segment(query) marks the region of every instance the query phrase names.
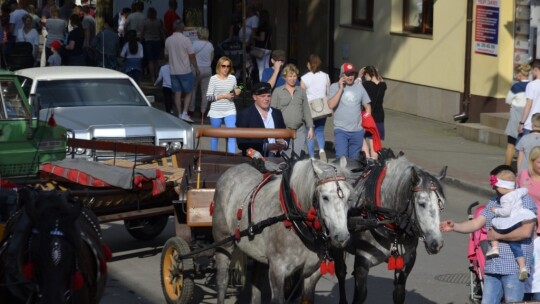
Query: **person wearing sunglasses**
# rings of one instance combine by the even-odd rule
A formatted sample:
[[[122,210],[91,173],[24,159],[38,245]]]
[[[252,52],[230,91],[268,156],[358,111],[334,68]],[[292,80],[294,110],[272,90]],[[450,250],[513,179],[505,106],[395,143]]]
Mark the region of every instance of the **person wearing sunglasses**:
[[[356,73],[354,66],[350,63],[344,63],[340,69],[340,78],[338,82],[334,83],[330,86],[328,104],[329,108],[334,110],[334,135],[336,155],[336,160],[343,156],[353,159],[357,159],[362,148],[365,131],[362,127],[362,119],[361,112],[363,106],[367,114],[371,115],[370,97],[363,86],[355,83]]]
[[[216,67],[216,74],[211,77],[209,82],[207,94],[206,93],[207,100],[210,104],[210,109],[208,113],[212,128],[220,128],[223,122],[227,128],[235,128],[236,122],[236,109],[233,101],[236,95],[240,94],[240,90],[237,86],[237,82],[232,64],[232,60],[225,56],[218,59]],[[228,138],[227,147],[227,152],[232,153],[236,153],[236,138]],[[212,151],[217,151],[218,147],[218,138],[210,138],[210,147]]]

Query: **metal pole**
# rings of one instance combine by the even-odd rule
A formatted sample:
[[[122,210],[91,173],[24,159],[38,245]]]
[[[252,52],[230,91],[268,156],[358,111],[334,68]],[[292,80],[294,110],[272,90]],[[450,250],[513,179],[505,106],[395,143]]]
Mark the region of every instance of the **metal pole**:
[[[246,81],[246,56],[247,58],[246,48],[246,0],[242,0],[242,26],[243,30],[242,49],[242,82],[245,87]],[[246,93],[242,94],[242,106],[246,105]]]

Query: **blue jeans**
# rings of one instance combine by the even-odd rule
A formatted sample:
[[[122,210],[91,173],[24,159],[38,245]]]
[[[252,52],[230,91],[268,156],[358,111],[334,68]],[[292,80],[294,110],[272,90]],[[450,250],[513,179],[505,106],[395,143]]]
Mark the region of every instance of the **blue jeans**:
[[[307,147],[309,156],[311,158],[313,158],[315,154],[314,151],[314,145],[315,147],[314,139],[315,137],[316,139],[318,144],[319,150],[324,150],[325,142],[324,132],[326,120],[326,118],[322,118],[322,119],[315,120],[313,121],[314,125],[314,138],[306,140]]]
[[[506,302],[515,302],[522,301],[524,296],[524,290],[525,286],[524,282],[520,281],[518,272],[513,274],[505,275],[489,274],[485,274],[482,304],[500,304],[503,294]]]
[[[335,146],[336,154],[336,159],[338,159],[342,156],[353,159],[358,159],[363,143],[365,131],[363,128],[361,131],[349,132],[335,128],[334,133]]]
[[[223,121],[227,128],[236,128],[236,115],[230,115],[222,118],[210,118],[211,126],[215,128],[220,128]],[[227,152],[232,153],[236,153],[236,138],[228,138],[227,148]],[[210,140],[210,148],[213,152],[218,150],[218,138],[211,137]]]

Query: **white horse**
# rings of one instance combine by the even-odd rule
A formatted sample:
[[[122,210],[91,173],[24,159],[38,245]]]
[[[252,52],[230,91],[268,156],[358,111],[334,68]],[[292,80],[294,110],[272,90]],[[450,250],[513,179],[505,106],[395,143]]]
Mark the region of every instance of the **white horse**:
[[[371,167],[367,172],[362,173],[353,184],[360,198],[351,206],[349,222],[351,233],[351,238],[345,250],[355,255],[354,269],[355,287],[353,303],[363,303],[367,296],[367,281],[370,268],[384,262],[388,262],[390,269],[394,268],[394,286],[393,299],[394,303],[404,303],[406,291],[405,286],[407,278],[415,264],[416,256],[416,248],[421,238],[429,254],[437,254],[443,246],[443,239],[439,227],[439,213],[443,208],[445,201],[444,193],[440,182],[446,174],[446,167],[442,169],[438,177],[434,176],[410,162],[403,155],[389,160],[383,165]],[[339,252],[331,254],[335,257],[336,267],[336,275],[339,281],[340,297],[340,303],[347,303],[345,291],[345,281],[346,269],[343,253]]]
[[[223,303],[228,282],[228,269],[232,252],[238,248],[259,263],[268,264],[269,276],[272,295],[272,303],[281,303],[285,301],[284,280],[292,274],[301,273],[304,282],[302,298],[307,301],[313,300],[315,286],[321,275],[319,268],[323,260],[327,255],[327,247],[331,246],[343,247],[349,239],[349,233],[347,227],[347,213],[349,208],[348,197],[354,193],[352,187],[345,181],[349,174],[345,168],[345,158],[340,167],[332,165],[316,160],[300,160],[293,166],[291,176],[273,175],[266,184],[260,184],[265,176],[249,164],[241,164],[230,169],[221,176],[217,184],[214,199],[213,230],[214,241],[218,242],[234,234],[238,230],[247,229],[250,223],[255,224],[273,217],[291,213],[284,211],[285,201],[294,201],[297,208],[295,214],[303,214],[304,221],[290,216],[291,221],[278,222],[265,228],[261,232],[217,248],[215,255],[217,271],[218,303]],[[261,276],[253,274],[254,278],[251,303],[261,303]]]

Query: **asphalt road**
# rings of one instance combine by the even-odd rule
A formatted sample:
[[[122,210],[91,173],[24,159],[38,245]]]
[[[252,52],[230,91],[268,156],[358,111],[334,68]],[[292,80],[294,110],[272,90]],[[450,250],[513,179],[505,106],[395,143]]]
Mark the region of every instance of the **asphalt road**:
[[[103,224],[104,240],[113,250],[113,260],[109,265],[109,279],[102,302],[106,304],[129,303],[165,303],[160,281],[160,257],[162,247],[166,240],[174,235],[173,217],[163,233],[152,241],[146,242],[137,241],[130,237],[124,228],[122,222]],[[445,235],[445,246],[438,255],[428,255],[421,244],[419,245],[417,262],[408,280],[406,303],[449,303],[457,304],[468,303],[468,284],[469,276],[467,254],[467,235],[451,233]],[[393,272],[388,271],[385,264],[371,269],[368,285],[368,298],[366,303],[392,303],[392,290]],[[457,220],[466,219],[466,209],[469,204],[475,201],[485,202],[487,198],[449,186],[446,186],[447,203],[441,217],[443,219],[449,218]],[[195,294],[192,303],[216,303],[215,281],[212,271],[208,271],[205,275],[199,276],[196,281]],[[319,281],[316,291],[316,303],[338,303],[338,286],[336,277],[326,275]],[[239,293],[231,289],[226,303],[248,303],[247,299],[238,297]],[[348,273],[346,281],[349,301],[352,301],[353,279]],[[350,274],[353,258],[349,257],[347,262]]]

